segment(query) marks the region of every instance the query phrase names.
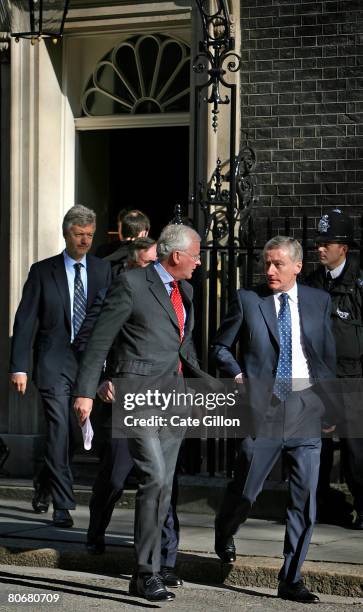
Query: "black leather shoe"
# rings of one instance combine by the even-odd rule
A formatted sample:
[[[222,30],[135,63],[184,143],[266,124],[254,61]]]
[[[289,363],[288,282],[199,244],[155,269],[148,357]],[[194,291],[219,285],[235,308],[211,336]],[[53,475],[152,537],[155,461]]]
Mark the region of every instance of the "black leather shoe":
[[[317,603],[320,601],[318,596],[309,591],[305,586],[302,580],[295,583],[280,582],[278,588],[278,597],[287,600],[303,603]]]
[[[236,560],[236,550],[234,542],[233,537],[223,537],[219,530],[216,530],[215,541],[215,551],[218,556],[223,563],[234,563]]]
[[[144,575],[133,576],[129,584],[129,594],[147,599],[149,601],[157,602],[166,601],[170,601],[174,599],[175,595],[167,590],[159,574],[142,574]]]
[[[93,539],[87,539],[86,547],[89,554],[98,555],[103,554],[105,551],[105,541],[104,536],[99,536]]]
[[[180,587],[183,585],[183,581],[174,573],[173,568],[168,567],[166,566],[162,566],[159,572],[159,574],[161,577],[163,582],[166,587],[175,588]]]
[[[69,528],[73,526],[73,520],[68,510],[66,509],[54,509],[53,516],[53,523],[55,527]]]
[[[35,489],[32,500],[32,505],[34,512],[39,513],[44,513],[48,512],[49,505],[50,501],[50,496],[48,492],[39,486],[35,486]]]

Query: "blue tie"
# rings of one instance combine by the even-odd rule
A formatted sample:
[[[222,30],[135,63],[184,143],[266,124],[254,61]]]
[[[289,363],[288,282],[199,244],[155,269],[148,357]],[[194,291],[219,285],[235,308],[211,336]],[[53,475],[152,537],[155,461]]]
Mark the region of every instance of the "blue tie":
[[[86,314],[86,299],[83,285],[80,272],[82,264],[81,263],[74,264],[75,272],[74,286],[73,309],[73,327],[74,336],[75,338],[81,326]]]
[[[289,298],[287,293],[282,293],[279,298],[281,303],[281,305],[277,320],[279,333],[280,345],[280,350],[276,378],[274,388],[274,393],[279,400],[285,401],[292,389],[292,336],[291,315],[289,303]]]

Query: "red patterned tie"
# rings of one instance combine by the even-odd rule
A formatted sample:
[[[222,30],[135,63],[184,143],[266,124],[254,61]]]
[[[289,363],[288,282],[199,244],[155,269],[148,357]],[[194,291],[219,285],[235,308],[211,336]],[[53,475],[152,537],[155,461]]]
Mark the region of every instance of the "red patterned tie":
[[[180,336],[180,340],[182,341],[184,333],[184,325],[185,321],[183,303],[182,298],[177,281],[172,281],[171,283],[172,289],[170,297],[171,298],[171,302],[175,311],[178,320]]]

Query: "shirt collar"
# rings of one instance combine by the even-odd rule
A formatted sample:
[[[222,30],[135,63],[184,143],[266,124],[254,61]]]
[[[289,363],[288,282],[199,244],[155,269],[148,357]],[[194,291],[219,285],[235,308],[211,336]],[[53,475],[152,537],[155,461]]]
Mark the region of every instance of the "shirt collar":
[[[289,297],[289,301],[290,299],[293,303],[297,303],[298,301],[298,289],[296,281],[292,288],[287,291],[282,292],[282,291],[274,293],[274,295],[278,300],[282,293],[287,293]]]
[[[66,266],[70,268],[73,268],[74,264],[79,263],[83,265],[86,270],[87,268],[87,256],[85,255],[80,259],[82,260],[77,261],[70,257],[66,251],[65,249],[63,252],[64,261]]]
[[[332,270],[330,270],[326,267],[325,266],[325,270],[326,275],[329,271],[330,273],[332,278],[334,279],[341,275],[342,272],[346,263],[346,258],[341,264]]]
[[[159,275],[162,281],[165,285],[169,284],[175,280],[173,276],[165,269],[159,261],[158,261],[153,264],[156,271]]]

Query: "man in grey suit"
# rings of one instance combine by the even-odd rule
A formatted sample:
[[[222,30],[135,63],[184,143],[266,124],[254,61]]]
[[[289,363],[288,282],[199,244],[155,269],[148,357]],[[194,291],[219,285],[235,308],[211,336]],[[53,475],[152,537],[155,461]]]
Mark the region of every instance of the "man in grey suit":
[[[330,319],[330,297],[322,291],[296,284],[296,278],[302,268],[302,248],[295,239],[278,236],[268,241],[264,248],[264,260],[267,283],[252,290],[239,290],[216,336],[213,347],[213,356],[221,372],[228,377],[233,377],[240,386],[251,417],[251,434],[242,441],[233,480],[228,487],[216,520],[216,552],[223,562],[234,562],[236,554],[233,538],[240,524],[244,522],[271,469],[282,454],[286,457],[289,474],[290,503],[288,507],[284,548],[284,563],[279,574],[278,594],[280,598],[302,602],[315,602],[319,599],[305,587],[301,578],[300,570],[306,556],[314,525],[316,509],[316,492],[319,470],[321,439],[321,417],[324,411],[323,401],[329,398],[329,384],[335,373],[335,348]],[[240,346],[240,360],[236,360],[232,352],[237,341]]]
[[[155,388],[159,381],[170,380],[178,388],[183,387],[184,377],[210,378],[199,369],[192,338],[193,322],[192,287],[186,282],[200,263],[200,237],[193,229],[182,225],[169,225],[162,232],[157,245],[158,262],[145,267],[127,271],[114,282],[108,293],[84,355],[74,391],[76,398],[74,407],[81,424],[90,413],[97,388],[99,376],[105,359],[112,345],[115,362],[112,369],[118,377],[124,379],[126,389],[131,382],[140,381]],[[151,601],[171,600],[175,596],[167,591],[160,575],[160,547],[161,529],[169,506],[174,472],[182,435],[171,435],[167,428],[150,427],[147,435],[129,439],[129,449],[139,475],[139,487],[136,500],[135,525],[135,548],[138,568],[130,583],[130,593],[142,596]]]

